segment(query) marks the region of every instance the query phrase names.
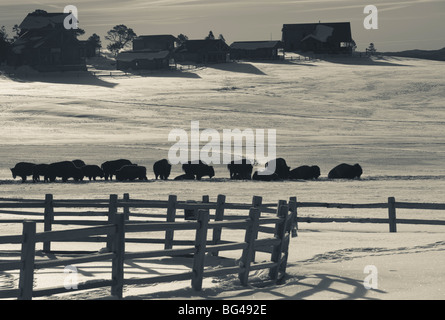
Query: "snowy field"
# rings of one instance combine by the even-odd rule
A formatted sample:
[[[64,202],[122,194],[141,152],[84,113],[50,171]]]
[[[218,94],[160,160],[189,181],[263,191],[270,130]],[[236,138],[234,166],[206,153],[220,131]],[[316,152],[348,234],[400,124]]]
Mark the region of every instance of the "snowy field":
[[[11,79],[0,75],[0,197],[43,198],[46,193],[53,193],[55,198],[103,198],[113,194],[129,193],[133,198],[166,200],[169,194],[177,194],[179,200],[199,199],[206,194],[215,202],[217,194],[226,194],[228,202],[250,202],[253,195],[263,196],[264,202],[273,202],[295,196],[302,202],[382,203],[392,196],[399,201],[444,203],[445,183],[445,93],[444,62],[386,57],[372,61],[357,58],[350,60],[265,62],[221,64],[196,69],[158,73],[145,76],[102,77],[54,75],[37,76],[30,73]],[[155,286],[126,288],[123,295],[129,299],[209,299],[445,299],[445,228],[441,226],[399,225],[397,233],[389,234],[387,224],[301,224],[298,238],[292,238],[287,277],[282,285],[274,285],[265,281],[267,274],[255,273],[248,287],[241,287],[234,276],[204,280],[203,292],[194,293],[188,281]],[[322,169],[319,181],[289,181],[279,182],[229,181],[226,166],[215,166],[216,176],[213,180],[193,181],[155,181],[151,168],[154,161],[165,158],[173,142],[167,141],[171,129],[190,130],[190,121],[199,121],[201,129],[277,129],[277,156],[285,158],[292,168],[302,165],[317,165]],[[9,169],[18,161],[44,163],[77,159],[93,164],[124,157],[147,167],[149,181],[128,183],[104,181],[73,183],[23,183],[12,179]],[[387,217],[387,210],[316,209],[300,209],[299,216]],[[360,181],[329,181],[326,177],[330,169],[342,162],[361,165],[364,172]],[[145,267],[135,263],[125,265],[134,274],[180,270],[184,268],[181,260],[167,265],[154,262]],[[398,217],[445,220],[445,212],[424,210],[397,210]],[[46,285],[60,285],[64,274],[62,269],[36,273],[36,283]],[[378,289],[366,290],[363,285],[366,265],[375,265],[378,271]],[[109,265],[84,266],[80,280],[100,278]],[[107,297],[109,289],[50,298],[93,299]],[[17,283],[17,273],[0,273],[0,290]],[[0,225],[0,234],[21,233],[21,225]],[[173,166],[171,178],[181,174],[180,166]],[[225,264],[223,258],[211,265]]]

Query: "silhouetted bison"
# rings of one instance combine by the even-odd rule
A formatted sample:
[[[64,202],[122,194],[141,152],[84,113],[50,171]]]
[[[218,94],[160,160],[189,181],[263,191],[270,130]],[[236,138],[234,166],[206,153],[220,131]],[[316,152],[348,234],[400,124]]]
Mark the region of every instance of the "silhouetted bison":
[[[287,179],[289,178],[289,174],[290,168],[287,164],[284,158],[277,158],[266,163],[266,168],[273,167],[273,165],[275,165],[275,169],[273,172],[277,174],[280,179]]]
[[[54,182],[57,177],[61,177],[63,182],[66,182],[69,178],[73,178],[75,181],[79,181],[83,179],[83,175],[81,169],[75,166],[75,164],[71,161],[64,161],[60,162],[54,163],[49,164],[45,177],[45,180],[50,180],[48,181]]]
[[[259,172],[257,171],[255,171],[252,177],[252,180],[261,181],[275,181],[280,180],[279,175],[275,173],[269,174],[259,174]]]
[[[309,166],[305,165],[296,168],[290,171],[289,175],[289,179],[300,179],[305,180],[318,179],[321,173],[320,172],[320,168],[317,166]]]
[[[34,163],[24,162],[20,162],[15,165],[15,167],[10,169],[12,173],[12,175],[14,179],[17,177],[21,177],[23,182],[27,181],[27,176],[32,176],[33,174],[33,169],[35,165]]]
[[[184,172],[188,175],[195,175],[197,180],[201,180],[201,178],[205,176],[209,176],[211,179],[215,174],[213,166],[210,166],[199,160],[199,163],[194,163],[194,161],[190,161],[187,163],[182,165],[182,168]]]
[[[175,180],[194,180],[195,178],[195,176],[191,174],[185,174],[178,176],[173,179]]]
[[[77,160],[72,160],[72,161],[75,165],[75,166],[80,168],[81,167],[85,166],[85,162],[83,160],[75,159]]]
[[[46,175],[49,164],[38,164],[34,166],[33,171],[33,181],[35,182],[40,181],[40,176],[44,177],[44,181],[47,182]]]
[[[167,159],[163,159],[154,163],[153,167],[153,171],[155,175],[156,180],[157,180],[159,176],[161,180],[167,180],[171,172],[171,168],[172,166],[168,161]]]
[[[231,161],[231,163],[227,165],[227,167],[230,173],[230,179],[236,179],[241,180],[245,179],[250,180],[252,176],[253,167],[252,162],[246,159],[242,159],[240,160],[235,160]]]
[[[94,180],[96,180],[97,177],[104,178],[104,173],[102,169],[97,165],[85,165],[81,167],[82,172],[84,177],[88,177],[91,182],[92,178]]]
[[[359,164],[351,165],[343,163],[334,168],[329,172],[328,177],[330,179],[351,179],[360,178],[363,172],[361,167]]]
[[[102,163],[101,167],[104,173],[105,180],[108,180],[108,177],[111,181],[114,174],[115,175],[117,170],[121,168],[126,165],[132,165],[131,161],[124,159],[121,159],[117,160],[107,161],[103,163]]]
[[[126,165],[122,166],[119,170],[116,171],[116,179],[120,181],[130,180],[131,181],[138,179],[141,180],[148,180],[147,178],[146,171],[146,167],[142,166],[134,165],[130,164],[132,165]]]

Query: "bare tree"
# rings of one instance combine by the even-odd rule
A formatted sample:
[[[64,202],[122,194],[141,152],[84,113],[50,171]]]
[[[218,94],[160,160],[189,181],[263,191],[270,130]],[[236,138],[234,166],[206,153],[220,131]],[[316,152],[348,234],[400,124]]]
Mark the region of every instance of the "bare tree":
[[[133,29],[129,28],[124,25],[117,25],[107,32],[107,36],[104,37],[111,42],[107,47],[115,56],[119,53],[119,51],[125,48],[130,45],[132,40],[137,36]]]

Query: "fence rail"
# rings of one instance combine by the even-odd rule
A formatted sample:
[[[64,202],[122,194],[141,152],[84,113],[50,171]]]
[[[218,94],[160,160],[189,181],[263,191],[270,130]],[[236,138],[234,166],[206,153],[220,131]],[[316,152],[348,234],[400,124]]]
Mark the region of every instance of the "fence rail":
[[[239,215],[236,220],[224,220],[225,196],[220,195],[217,202],[213,204],[208,202],[208,197],[204,196],[202,202],[178,202],[176,196],[170,196],[168,201],[129,201],[129,196],[125,195],[123,201],[119,201],[116,195],[111,195],[108,200],[92,201],[54,200],[52,195],[46,195],[45,201],[22,201],[28,205],[39,205],[44,208],[44,219],[37,221],[22,221],[23,231],[22,236],[0,236],[0,244],[21,243],[21,257],[18,261],[0,261],[0,271],[20,270],[19,289],[0,290],[0,298],[8,298],[29,299],[67,292],[65,287],[38,289],[33,288],[34,270],[77,264],[111,260],[111,280],[99,280],[89,281],[78,285],[77,290],[111,287],[111,295],[117,298],[122,298],[123,286],[134,284],[149,284],[170,281],[191,280],[191,285],[194,290],[201,290],[204,277],[237,273],[242,284],[247,285],[249,271],[268,268],[270,278],[276,281],[285,275],[291,229],[296,218],[296,197],[291,198],[289,202],[279,201],[273,210],[271,205],[262,206],[262,197],[253,197],[252,204],[232,204],[231,208],[242,208],[249,211],[249,215]],[[130,259],[142,259],[182,255],[193,255],[191,271],[184,273],[149,277],[138,279],[124,279],[124,261]],[[54,219],[54,208],[70,207],[77,208],[95,207],[99,203],[101,208],[109,208],[104,214],[107,219],[102,225],[66,230],[52,231],[52,226],[60,221]],[[108,249],[101,253],[96,252],[68,258],[35,260],[37,243],[43,243],[43,252],[50,252],[51,241],[105,241]],[[164,243],[164,249],[141,252],[125,252],[125,243],[139,241],[153,244],[152,239],[130,239],[127,234],[165,231],[165,238],[157,239],[157,243]],[[207,252],[216,256],[222,251],[241,250],[240,266],[205,271],[205,256]],[[142,203],[144,208],[167,208],[167,214],[162,216],[167,221],[130,221],[130,208],[138,207]],[[222,241],[221,236],[222,229],[243,229],[245,233],[245,241]],[[190,241],[176,242],[174,238],[174,231],[191,230],[195,232],[195,239]],[[255,251],[269,252],[272,260],[266,263],[255,263]],[[270,237],[259,239],[260,226],[275,225],[262,231],[273,233]],[[19,208],[12,199],[0,199],[5,208]],[[262,209],[274,212],[275,217],[261,217]],[[44,232],[36,232],[36,225],[39,221],[44,223]],[[184,208],[184,215],[176,215],[177,208]],[[208,234],[210,230],[214,231],[212,239],[208,241]],[[187,245],[188,247],[173,248],[174,245]],[[215,209],[214,215],[210,215],[210,209]],[[117,208],[123,208],[123,212],[119,214]],[[174,221],[182,216],[184,220]],[[80,221],[73,221],[76,225]]]
[[[396,209],[445,210],[445,204],[397,202],[392,196],[384,203],[351,204],[346,203],[298,202],[296,197],[291,197],[288,202],[281,200],[276,203],[262,203],[262,198],[254,196],[251,203],[227,203],[225,195],[219,195],[216,202],[210,202],[208,196],[203,196],[201,201],[178,201],[177,196],[171,194],[167,200],[154,200],[132,199],[126,193],[121,200],[117,195],[112,195],[107,199],[55,199],[49,193],[44,200],[0,198],[1,214],[36,216],[31,222],[20,219],[2,219],[0,223],[19,222],[23,224],[23,235],[12,235],[0,236],[0,244],[21,244],[21,259],[16,261],[0,260],[0,271],[20,270],[19,289],[0,290],[0,298],[12,298],[27,299],[68,292],[65,287],[40,289],[33,289],[34,271],[39,269],[100,261],[112,261],[112,280],[99,280],[89,281],[78,285],[78,290],[111,287],[111,295],[122,299],[122,289],[124,285],[141,284],[150,284],[169,281],[191,280],[191,286],[196,290],[201,290],[203,278],[213,276],[236,273],[243,286],[247,284],[250,270],[269,269],[270,278],[276,280],[285,273],[290,237],[297,236],[298,222],[309,222],[326,223],[333,222],[378,223],[389,224],[389,232],[397,232],[397,224],[412,224],[445,225],[445,221],[420,219],[401,219],[396,216]],[[146,259],[167,256],[171,256],[192,255],[193,260],[190,272],[133,279],[124,279],[123,261],[131,259]],[[51,252],[51,243],[64,241],[95,242],[105,242],[107,250],[101,253],[97,252],[55,260],[35,260],[36,243],[43,243],[43,252]],[[380,209],[387,209],[389,218],[377,218],[367,217],[351,218],[335,217],[323,218],[298,216],[298,208]],[[215,256],[230,250],[241,250],[240,266],[229,267],[210,270],[205,269],[205,254],[209,253]],[[125,252],[125,243],[137,243],[163,244],[163,249],[135,252]],[[245,232],[243,241],[222,240],[222,229],[239,229]],[[175,240],[175,231],[191,230],[195,232],[195,240]],[[165,235],[161,238],[130,238],[129,234],[161,232]],[[255,264],[255,252],[264,252],[270,254],[270,261]],[[52,231],[55,224],[85,226],[76,229]],[[36,223],[43,223],[44,231],[36,233]],[[157,212],[134,212],[134,209],[156,209]],[[65,220],[55,219],[59,217],[76,217],[81,219]],[[102,217],[102,220],[86,220],[85,217]],[[271,234],[264,238],[259,238],[258,233]],[[32,211],[28,209],[43,209],[43,213]],[[226,214],[230,210],[238,211],[235,214]],[[85,211],[99,208],[102,211]],[[274,214],[267,216],[260,216],[266,213]],[[244,209],[248,214],[240,214]],[[166,213],[158,212],[165,209]]]

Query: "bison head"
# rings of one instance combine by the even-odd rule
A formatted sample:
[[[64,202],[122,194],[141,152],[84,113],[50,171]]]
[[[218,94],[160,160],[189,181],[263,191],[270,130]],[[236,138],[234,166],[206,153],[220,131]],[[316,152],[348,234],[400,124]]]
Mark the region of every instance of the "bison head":
[[[363,171],[360,165],[358,164],[356,164],[352,167],[354,167],[354,172],[356,177],[359,178],[360,178],[363,172]]]

